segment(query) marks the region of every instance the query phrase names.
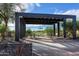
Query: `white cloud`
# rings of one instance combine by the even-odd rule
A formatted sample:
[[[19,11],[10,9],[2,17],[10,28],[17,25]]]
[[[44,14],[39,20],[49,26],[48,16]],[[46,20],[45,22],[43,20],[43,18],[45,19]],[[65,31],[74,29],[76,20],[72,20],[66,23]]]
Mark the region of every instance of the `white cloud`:
[[[21,6],[19,6],[23,9],[24,7],[26,11],[24,12],[32,12],[33,9],[34,11],[35,6],[38,7],[42,6],[39,4],[41,3],[21,3]],[[16,5],[16,10],[14,11],[21,12],[21,9],[17,6]]]
[[[37,7],[40,7],[41,6],[40,3],[35,3]]]
[[[25,4],[26,10],[26,12],[32,12],[33,9],[34,11],[35,6],[39,7],[42,6],[38,3],[27,3]]]
[[[63,13],[64,14],[72,15],[76,15],[78,19],[79,17],[79,9],[72,9],[74,10],[69,10]]]
[[[25,8],[26,12],[30,12],[33,8],[35,6],[31,3],[21,3],[21,6],[20,7],[23,8]],[[14,11],[21,12],[21,9],[20,10],[19,6],[16,6],[16,10]]]
[[[62,11],[56,12],[53,14],[59,14],[70,15],[76,15],[78,19],[79,17],[79,9],[71,9],[73,10],[68,10],[64,12]]]
[[[8,23],[8,26],[12,26],[11,27],[15,26],[15,23]]]
[[[26,12],[31,12],[34,8],[34,4],[30,3],[26,3],[25,8],[26,8]]]
[[[25,4],[21,3],[19,5],[21,6],[15,6],[15,10],[16,12],[20,12],[22,11],[20,10],[25,8]]]
[[[52,8],[53,12],[53,14],[58,14],[63,13],[63,10],[61,10],[57,8]]]

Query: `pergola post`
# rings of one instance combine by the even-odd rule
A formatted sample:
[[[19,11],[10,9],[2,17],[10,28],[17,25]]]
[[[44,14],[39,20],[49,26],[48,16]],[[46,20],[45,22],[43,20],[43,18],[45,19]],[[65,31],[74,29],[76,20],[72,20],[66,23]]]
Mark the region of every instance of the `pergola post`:
[[[60,23],[58,21],[57,25],[58,29],[58,38],[60,35]]]
[[[19,41],[20,35],[20,19],[17,13],[15,13],[15,41]]]
[[[21,23],[20,26],[20,38],[23,38],[25,35],[26,31],[26,27],[24,23]]]
[[[23,24],[24,28],[23,26],[23,30],[24,34],[23,37],[25,37],[26,31],[26,24]]]
[[[66,18],[64,18],[63,21],[63,33],[64,31],[63,35],[64,33],[64,38],[66,38]]]
[[[55,26],[55,22],[53,25],[54,33],[54,37],[56,32]]]
[[[73,19],[72,23],[73,21],[73,39],[76,39],[76,16],[74,16]]]

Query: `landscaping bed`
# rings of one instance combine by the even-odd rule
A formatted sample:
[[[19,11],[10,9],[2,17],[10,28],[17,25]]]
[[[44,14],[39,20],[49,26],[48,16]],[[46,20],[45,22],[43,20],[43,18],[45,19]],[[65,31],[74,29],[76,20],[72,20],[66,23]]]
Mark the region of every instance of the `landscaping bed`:
[[[32,44],[30,43],[17,42],[13,41],[9,41],[5,42],[6,41],[0,43],[0,56],[31,56],[32,54]]]

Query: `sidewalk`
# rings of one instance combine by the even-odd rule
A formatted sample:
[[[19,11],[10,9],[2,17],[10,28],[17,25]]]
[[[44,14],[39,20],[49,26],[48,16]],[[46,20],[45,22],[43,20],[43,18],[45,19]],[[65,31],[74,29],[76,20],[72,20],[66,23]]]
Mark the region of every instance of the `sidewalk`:
[[[29,41],[33,43],[37,43],[42,44],[53,47],[53,46],[61,48],[67,48],[65,46],[59,43],[56,43],[43,41],[31,39],[27,39],[25,40]]]
[[[50,53],[53,53],[57,55],[59,54],[59,55],[66,55],[66,56],[79,56],[79,41],[74,41],[74,40],[67,40],[67,42],[60,42],[59,40],[58,42],[46,42],[46,41],[42,41],[42,40],[26,39],[25,41],[29,41],[29,42],[32,42],[33,45],[33,48],[34,48],[34,46],[35,46],[35,48],[37,48],[38,52],[41,51],[45,52],[45,53],[49,51],[51,51],[51,49],[52,49],[52,52],[50,52],[49,55]],[[46,49],[49,49],[49,50],[46,50]],[[41,47],[39,45],[41,45]],[[35,46],[36,43],[36,46]],[[47,47],[47,48],[44,47]],[[50,48],[52,48],[50,49]],[[45,48],[45,49],[44,48]],[[43,50],[42,50],[43,49]]]

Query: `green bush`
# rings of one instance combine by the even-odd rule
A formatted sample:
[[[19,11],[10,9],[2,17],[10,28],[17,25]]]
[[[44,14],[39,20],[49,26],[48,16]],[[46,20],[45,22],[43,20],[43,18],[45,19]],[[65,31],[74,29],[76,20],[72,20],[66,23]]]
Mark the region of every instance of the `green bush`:
[[[4,24],[0,24],[0,33],[3,33],[5,31],[5,27]]]
[[[32,30],[30,29],[29,28],[26,32],[26,36],[32,36]]]
[[[49,37],[52,37],[53,33],[53,29],[51,27],[47,27],[45,30],[45,31]]]
[[[4,24],[0,24],[0,32],[1,36],[0,34],[1,38],[0,41],[4,40],[5,34],[4,36],[5,30],[5,25]]]

